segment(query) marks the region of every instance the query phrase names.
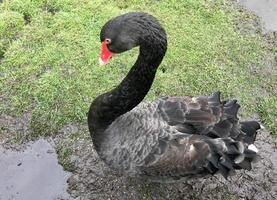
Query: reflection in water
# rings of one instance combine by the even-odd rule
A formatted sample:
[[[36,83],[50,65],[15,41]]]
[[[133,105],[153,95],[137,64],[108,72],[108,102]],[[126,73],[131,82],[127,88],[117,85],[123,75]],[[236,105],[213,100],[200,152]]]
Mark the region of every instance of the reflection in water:
[[[265,28],[268,30],[277,31],[277,0],[239,0],[240,3],[248,9],[254,12],[259,16],[260,16],[265,23]]]
[[[22,152],[7,150],[0,147],[0,200],[16,199],[21,200],[40,200],[68,199],[69,195],[66,191],[67,186],[66,181],[70,174],[64,171],[62,167],[58,163],[57,156],[52,146],[45,140],[40,139],[34,143],[30,144],[27,149]]]

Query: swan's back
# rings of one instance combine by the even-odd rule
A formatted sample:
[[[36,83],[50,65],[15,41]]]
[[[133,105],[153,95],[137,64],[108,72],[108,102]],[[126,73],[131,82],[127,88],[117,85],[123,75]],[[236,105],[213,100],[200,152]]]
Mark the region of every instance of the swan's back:
[[[260,128],[258,122],[238,122],[237,113],[239,106],[235,101],[221,102],[218,92],[209,97],[165,97],[151,103],[141,103],[131,111],[119,117],[107,128],[103,134],[103,139],[100,152],[100,156],[112,167],[127,174],[137,176],[144,176],[156,181],[171,180],[175,180],[196,175],[204,175],[208,173],[212,174],[218,171],[226,177],[236,169],[250,169],[252,161],[256,158],[256,154],[251,145],[255,141],[256,130]]]

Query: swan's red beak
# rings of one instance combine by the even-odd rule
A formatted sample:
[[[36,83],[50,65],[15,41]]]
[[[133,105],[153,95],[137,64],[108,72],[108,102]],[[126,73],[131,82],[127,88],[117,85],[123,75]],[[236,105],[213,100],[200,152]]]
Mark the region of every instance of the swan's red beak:
[[[113,55],[113,53],[109,50],[105,41],[103,43],[102,41],[102,46],[100,55],[99,60],[99,64],[101,65],[105,65]]]

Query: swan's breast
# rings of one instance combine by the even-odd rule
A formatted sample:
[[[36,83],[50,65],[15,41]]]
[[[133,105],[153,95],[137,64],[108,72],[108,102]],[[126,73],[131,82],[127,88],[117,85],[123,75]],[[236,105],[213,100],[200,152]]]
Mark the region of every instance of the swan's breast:
[[[111,166],[118,169],[122,169],[122,171],[129,171],[130,173],[135,171],[137,166],[142,166],[145,164],[147,156],[159,145],[159,138],[166,138],[168,133],[166,130],[168,126],[166,122],[162,120],[157,111],[157,103],[141,103],[135,108],[131,111],[121,116],[114,121],[108,128],[105,132],[105,138],[101,147],[101,154],[106,163]]]

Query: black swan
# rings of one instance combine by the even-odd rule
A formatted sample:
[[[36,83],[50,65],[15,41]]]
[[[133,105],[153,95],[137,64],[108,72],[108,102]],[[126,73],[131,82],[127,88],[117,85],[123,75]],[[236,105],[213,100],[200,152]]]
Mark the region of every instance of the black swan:
[[[236,100],[226,101],[220,101],[220,93],[216,92],[210,96],[188,97],[164,97],[152,102],[141,102],[151,87],[156,71],[162,60],[167,50],[167,39],[165,31],[154,17],[148,14],[140,12],[132,12],[114,18],[106,23],[101,30],[100,38],[102,45],[100,59],[100,64],[105,64],[113,54],[121,53],[137,46],[140,47],[138,59],[122,82],[114,89],[97,97],[92,103],[89,110],[88,119],[89,130],[96,150],[100,158],[113,169],[131,176],[142,177],[158,182],[170,182],[186,178],[202,176],[219,172],[226,178],[237,169],[251,169],[251,163],[258,158],[257,148],[253,145],[257,131],[260,127],[259,123],[254,121],[239,121],[237,113],[240,106]]]

